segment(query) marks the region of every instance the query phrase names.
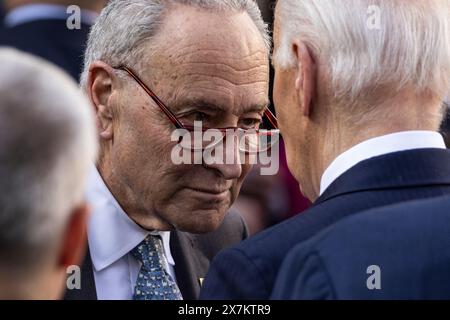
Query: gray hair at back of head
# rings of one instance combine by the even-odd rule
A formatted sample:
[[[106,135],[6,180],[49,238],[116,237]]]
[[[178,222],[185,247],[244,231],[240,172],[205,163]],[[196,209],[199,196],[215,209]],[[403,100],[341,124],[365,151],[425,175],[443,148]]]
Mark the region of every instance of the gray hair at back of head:
[[[335,97],[350,103],[358,97],[363,97],[381,86],[387,86],[397,91],[409,86],[413,88],[419,93],[429,91],[443,98],[448,91],[450,82],[450,0],[313,0],[278,0],[277,13],[281,28],[279,48],[275,54],[275,63],[284,69],[293,67],[294,59],[291,48],[291,42],[295,37],[305,42],[316,56],[326,67],[331,79],[331,89]]]
[[[0,267],[20,269],[30,267],[29,261],[36,265],[56,246],[60,245],[59,239],[71,212],[83,199],[86,175],[95,160],[97,148],[95,124],[89,103],[73,80],[54,66],[40,59],[13,49],[2,47],[0,51],[0,234]]]
[[[247,12],[259,30],[269,52],[272,45],[267,26],[263,20],[258,6],[254,0],[126,0],[111,0],[98,18],[90,33],[84,60],[84,68],[81,78],[81,86],[85,88],[87,81],[89,67],[92,62],[99,60],[114,66],[126,63],[139,66],[142,59],[142,52],[145,47],[157,34],[164,19],[165,14],[170,6],[178,4],[197,7],[217,12]]]

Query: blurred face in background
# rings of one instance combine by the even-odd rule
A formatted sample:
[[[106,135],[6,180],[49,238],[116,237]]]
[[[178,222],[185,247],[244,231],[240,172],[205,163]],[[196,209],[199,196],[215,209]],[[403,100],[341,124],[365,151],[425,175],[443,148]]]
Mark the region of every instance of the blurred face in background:
[[[174,228],[184,231],[199,233],[211,231],[217,228],[237,196],[244,178],[250,169],[251,165],[238,163],[221,165],[191,164],[174,165],[170,155],[177,142],[171,142],[171,135],[175,128],[165,115],[139,85],[123,71],[117,71],[123,74],[113,90],[108,101],[115,110],[111,116],[112,138],[103,140],[103,160],[99,163],[100,171],[112,192],[128,214],[135,222],[148,229],[167,230]],[[203,126],[213,128],[234,127],[251,128],[258,127],[268,102],[268,54],[262,36],[248,15],[243,13],[221,15],[190,7],[177,6],[168,13],[156,41],[161,44],[143,69],[139,70],[131,66],[141,79],[161,99],[183,124],[191,125],[196,121],[202,121]]]

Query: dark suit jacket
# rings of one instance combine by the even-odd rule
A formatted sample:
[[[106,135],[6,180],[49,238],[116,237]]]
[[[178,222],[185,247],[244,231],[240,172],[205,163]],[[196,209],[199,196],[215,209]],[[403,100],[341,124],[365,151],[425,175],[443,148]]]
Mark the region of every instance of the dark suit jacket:
[[[4,26],[4,16],[5,14],[2,2],[0,2],[0,31]]]
[[[237,244],[248,236],[247,229],[242,218],[234,211],[230,211],[225,218],[218,230],[207,234],[197,235],[179,231],[172,231],[170,241],[171,252],[175,262],[175,273],[178,285],[185,300],[193,300],[198,298],[201,285],[199,280],[204,278],[209,267],[210,262],[217,252],[232,245]],[[88,252],[81,268],[81,290],[67,290],[65,297],[66,300],[97,300],[96,290],[93,272],[93,267],[89,251]]]
[[[415,199],[427,198],[450,194],[450,151],[438,149],[419,149],[388,154],[363,161],[350,169],[333,182],[310,208],[303,213],[256,235],[233,248],[223,251],[214,259],[204,283],[200,297],[204,299],[269,299],[275,280],[280,267],[289,250],[299,243],[308,239],[344,217],[369,209]]]
[[[293,249],[283,264],[273,294],[274,299],[450,299],[450,197],[436,199],[415,201],[373,210],[350,217],[332,227],[328,230]],[[375,271],[367,268],[373,264],[380,268]],[[372,286],[379,283],[379,290]]]
[[[59,66],[71,75],[74,79],[78,81],[81,72],[85,48],[90,26],[81,23],[81,30],[69,30],[66,26],[66,21],[62,19],[49,19],[47,20],[39,20],[27,23],[21,24],[11,28],[8,27],[0,28],[0,45],[13,47],[20,50],[39,56]]]

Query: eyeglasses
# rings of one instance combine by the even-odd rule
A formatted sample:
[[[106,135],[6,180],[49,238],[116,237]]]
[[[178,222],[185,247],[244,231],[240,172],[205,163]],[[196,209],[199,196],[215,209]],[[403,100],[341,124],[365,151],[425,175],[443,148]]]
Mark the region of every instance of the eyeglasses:
[[[207,132],[211,133],[207,136],[221,137],[221,139],[214,139],[213,142],[203,139],[203,135],[189,134],[200,129],[198,126],[187,125],[182,123],[175,115],[157,96],[136,74],[133,70],[125,66],[112,67],[112,68],[124,71],[138,83],[139,85],[150,97],[167,117],[176,129],[184,130],[191,136],[187,139],[185,134],[178,142],[182,148],[194,151],[201,151],[214,147],[232,133],[238,137],[239,141],[239,150],[246,153],[255,153],[267,151],[278,142],[280,133],[275,115],[267,108],[264,114],[272,128],[270,129],[244,129],[237,127],[213,128],[201,127],[203,133]]]

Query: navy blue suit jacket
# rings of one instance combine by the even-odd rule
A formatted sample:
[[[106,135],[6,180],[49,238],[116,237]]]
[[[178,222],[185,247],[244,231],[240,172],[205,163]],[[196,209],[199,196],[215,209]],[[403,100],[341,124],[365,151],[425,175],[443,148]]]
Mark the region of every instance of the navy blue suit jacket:
[[[82,67],[84,51],[90,28],[90,26],[82,23],[81,29],[69,30],[66,25],[66,21],[62,19],[49,19],[45,20],[38,20],[11,27],[0,28],[0,45],[13,47],[20,50],[39,56],[57,65],[68,73],[78,82]]]
[[[373,210],[351,217],[333,226],[323,233],[294,248],[283,263],[273,294],[273,299],[450,299],[450,197],[416,201]],[[377,270],[368,267],[376,265]]]
[[[439,149],[419,149],[392,153],[363,161],[351,168],[332,183],[310,208],[303,213],[258,234],[230,249],[223,251],[214,259],[203,285],[200,298],[205,299],[269,299],[280,267],[289,250],[299,243],[305,241],[339,220],[343,218],[369,209],[416,199],[421,199],[450,194],[450,151]]]

